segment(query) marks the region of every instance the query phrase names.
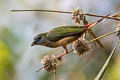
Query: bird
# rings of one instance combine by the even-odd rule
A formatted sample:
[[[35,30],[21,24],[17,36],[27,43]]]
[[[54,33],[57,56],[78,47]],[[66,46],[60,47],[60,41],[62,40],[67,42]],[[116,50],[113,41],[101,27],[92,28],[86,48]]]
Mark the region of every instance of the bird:
[[[32,46],[39,45],[48,47],[52,48],[63,47],[64,49],[65,50],[63,55],[67,54],[68,52],[67,45],[71,43],[79,38],[89,29],[95,25],[103,20],[108,16],[109,16],[109,14],[96,21],[90,24],[84,25],[83,26],[77,25],[69,25],[61,26],[51,29],[50,31],[38,34],[35,36],[33,41],[31,45]]]

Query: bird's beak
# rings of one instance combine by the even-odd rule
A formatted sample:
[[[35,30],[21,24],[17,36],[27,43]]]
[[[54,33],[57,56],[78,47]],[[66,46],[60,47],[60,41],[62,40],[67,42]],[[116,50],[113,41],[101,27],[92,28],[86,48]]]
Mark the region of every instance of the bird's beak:
[[[35,45],[35,41],[33,41],[31,45],[32,46],[34,46]]]

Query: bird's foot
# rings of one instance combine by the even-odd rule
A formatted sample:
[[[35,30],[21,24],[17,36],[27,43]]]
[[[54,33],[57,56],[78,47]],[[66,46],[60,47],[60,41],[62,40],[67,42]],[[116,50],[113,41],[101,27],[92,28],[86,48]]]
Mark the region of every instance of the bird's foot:
[[[66,55],[68,52],[69,51],[65,51],[65,52],[59,55],[58,55],[57,59],[60,61],[62,61],[62,57]]]
[[[68,53],[66,52],[63,53],[59,55],[58,55],[57,59],[61,61],[62,61],[62,57],[66,55]]]
[[[62,47],[65,49],[64,53],[63,53],[56,58],[60,61],[62,61],[62,57],[68,53],[67,47],[65,46]]]
[[[57,59],[60,61],[62,61],[62,57],[67,53],[62,53],[64,54],[58,55]]]

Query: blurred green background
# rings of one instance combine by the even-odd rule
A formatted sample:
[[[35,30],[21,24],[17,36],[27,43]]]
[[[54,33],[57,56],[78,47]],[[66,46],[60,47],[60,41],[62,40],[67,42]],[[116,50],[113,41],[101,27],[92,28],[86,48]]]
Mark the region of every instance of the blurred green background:
[[[53,74],[51,73],[47,73],[46,71],[42,70],[38,73],[36,73],[36,70],[43,66],[40,63],[40,61],[44,55],[49,54],[59,54],[63,52],[63,48],[56,48],[56,49],[39,46],[32,47],[30,46],[34,36],[39,33],[45,32],[57,26],[70,24],[74,24],[74,23],[71,19],[71,15],[67,14],[46,13],[34,12],[10,12],[10,10],[15,9],[47,9],[56,10],[71,11],[77,7],[79,6],[85,13],[92,13],[97,14],[104,15],[109,13],[114,14],[120,13],[120,0],[0,0],[0,80],[53,80]],[[91,44],[92,48],[89,53],[82,56],[80,56],[80,57],[74,54],[70,54],[64,57],[63,60],[58,67],[57,72],[57,79],[60,80],[93,80],[99,71],[110,53],[118,40],[118,39],[115,33],[114,35],[109,36],[102,39],[101,39],[107,51],[98,47],[94,46],[94,44]],[[103,80],[120,80],[120,50],[119,47],[111,62],[105,74],[102,79]],[[106,22],[98,24],[93,29],[95,33],[99,36],[108,32],[114,31],[118,21],[111,20],[107,20]],[[91,17],[87,17],[88,21],[91,22],[97,20],[98,18]]]

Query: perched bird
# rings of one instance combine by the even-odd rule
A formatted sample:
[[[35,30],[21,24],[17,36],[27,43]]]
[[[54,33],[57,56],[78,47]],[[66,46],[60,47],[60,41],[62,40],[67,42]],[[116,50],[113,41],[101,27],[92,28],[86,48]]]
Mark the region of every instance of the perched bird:
[[[38,45],[46,46],[52,48],[60,47],[61,46],[65,49],[64,54],[67,54],[68,52],[67,48],[67,44],[69,44],[76,40],[84,34],[87,30],[103,20],[104,18],[108,16],[107,14],[105,17],[101,18],[101,19],[94,22],[90,24],[84,25],[86,26],[72,25],[72,26],[70,25],[57,27],[52,29],[53,30],[47,31],[49,32],[41,33],[39,34],[34,37],[34,41],[32,42],[31,46]]]

